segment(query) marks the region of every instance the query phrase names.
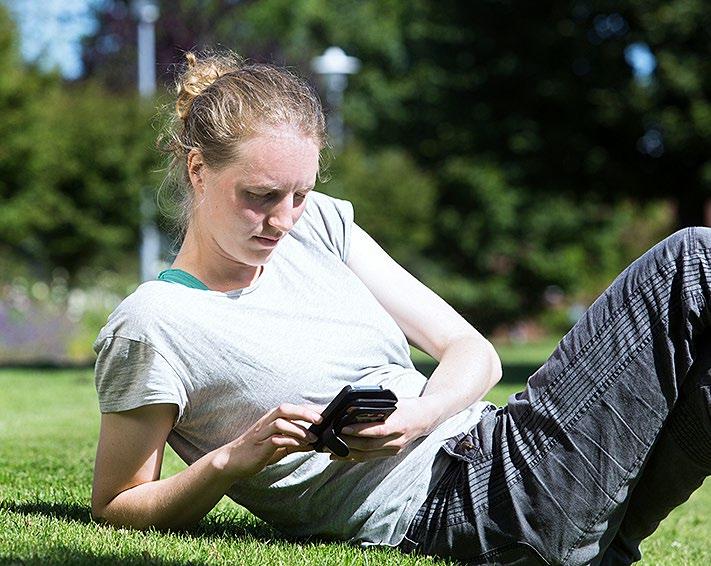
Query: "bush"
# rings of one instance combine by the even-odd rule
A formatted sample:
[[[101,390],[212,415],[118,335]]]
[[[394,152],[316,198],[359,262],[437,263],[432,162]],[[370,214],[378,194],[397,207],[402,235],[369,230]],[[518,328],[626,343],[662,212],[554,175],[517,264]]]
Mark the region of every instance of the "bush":
[[[0,210],[0,254],[5,282],[12,278],[20,264],[27,264],[31,277],[49,281],[53,268],[65,268],[73,281],[80,270],[88,266],[114,269],[136,251],[140,219],[139,194],[142,187],[157,185],[157,179],[150,173],[157,168],[157,153],[152,149],[155,135],[151,127],[152,105],[139,104],[138,96],[121,96],[110,93],[91,82],[65,84],[58,75],[42,73],[32,66],[23,66],[18,53],[14,31],[6,12],[0,5],[0,56],[7,66],[0,77],[0,136],[3,140],[0,152],[0,197],[4,203]]]
[[[100,329],[106,322],[108,316],[131,289],[114,274],[110,272],[98,273],[92,288],[69,288],[66,270],[56,269],[50,283],[19,277],[0,287],[0,365],[28,364],[81,365],[93,363],[95,358],[92,345]]]
[[[351,201],[355,207],[356,222],[398,261],[413,268],[421,262],[424,252],[432,241],[435,216],[436,189],[432,179],[421,170],[405,151],[393,147],[370,153],[358,144],[351,144],[334,159],[326,174],[326,181],[318,189],[333,196]]]
[[[667,203],[656,201],[641,204],[631,200],[613,204],[605,204],[582,195],[575,199],[561,194],[535,194],[516,184],[504,168],[490,162],[453,157],[444,170],[442,200],[437,217],[439,256],[432,253],[432,265],[425,279],[475,325],[489,332],[500,325],[537,317],[548,307],[545,300],[546,289],[559,288],[565,297],[566,308],[579,304],[589,304],[627,264],[674,229],[674,209]],[[567,320],[569,315],[562,315],[553,326],[556,333],[561,330],[560,320]]]

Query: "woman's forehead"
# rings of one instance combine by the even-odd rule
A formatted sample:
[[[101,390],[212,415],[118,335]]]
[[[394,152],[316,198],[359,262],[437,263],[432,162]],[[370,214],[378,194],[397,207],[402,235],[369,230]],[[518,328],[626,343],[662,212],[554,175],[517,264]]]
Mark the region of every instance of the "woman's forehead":
[[[264,132],[251,137],[239,144],[237,158],[235,165],[249,178],[249,182],[262,185],[272,183],[276,184],[288,179],[306,185],[313,184],[318,169],[319,157],[319,148],[316,140],[304,135],[292,128]]]

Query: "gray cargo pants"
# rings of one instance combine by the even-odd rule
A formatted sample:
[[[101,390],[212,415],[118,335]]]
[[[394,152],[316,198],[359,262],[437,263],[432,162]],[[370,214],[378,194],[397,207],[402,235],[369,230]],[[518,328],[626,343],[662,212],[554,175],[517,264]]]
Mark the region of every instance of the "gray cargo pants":
[[[661,520],[692,493],[711,472],[711,228],[692,228],[676,233],[647,252],[620,275],[561,342],[548,361],[529,380],[525,391],[511,396],[506,406],[490,410],[469,433],[450,439],[438,457],[447,459],[447,469],[412,523],[400,549],[456,558],[474,564],[628,564],[640,559],[639,542],[653,532]]]

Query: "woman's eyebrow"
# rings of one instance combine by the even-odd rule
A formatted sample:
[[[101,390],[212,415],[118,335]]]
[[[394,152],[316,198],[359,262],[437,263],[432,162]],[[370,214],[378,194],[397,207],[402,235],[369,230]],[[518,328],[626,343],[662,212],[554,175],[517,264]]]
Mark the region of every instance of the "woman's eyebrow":
[[[284,189],[276,185],[247,185],[244,189],[251,190],[266,191],[273,192],[271,191],[282,192],[288,192],[290,189]],[[302,188],[296,189],[297,190],[310,191],[314,189],[315,185],[309,185]]]
[[[275,185],[271,185],[266,184],[262,185],[246,185],[245,188],[251,190],[277,191],[278,191],[282,190],[277,186]]]

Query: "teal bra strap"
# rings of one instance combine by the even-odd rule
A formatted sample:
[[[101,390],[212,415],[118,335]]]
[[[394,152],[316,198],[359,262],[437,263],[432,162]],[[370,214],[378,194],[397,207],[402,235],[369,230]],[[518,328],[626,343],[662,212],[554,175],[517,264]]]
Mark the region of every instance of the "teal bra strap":
[[[180,269],[167,269],[158,274],[158,280],[160,280],[180,284],[192,288],[204,290],[209,290],[209,288],[201,281],[192,275]]]

